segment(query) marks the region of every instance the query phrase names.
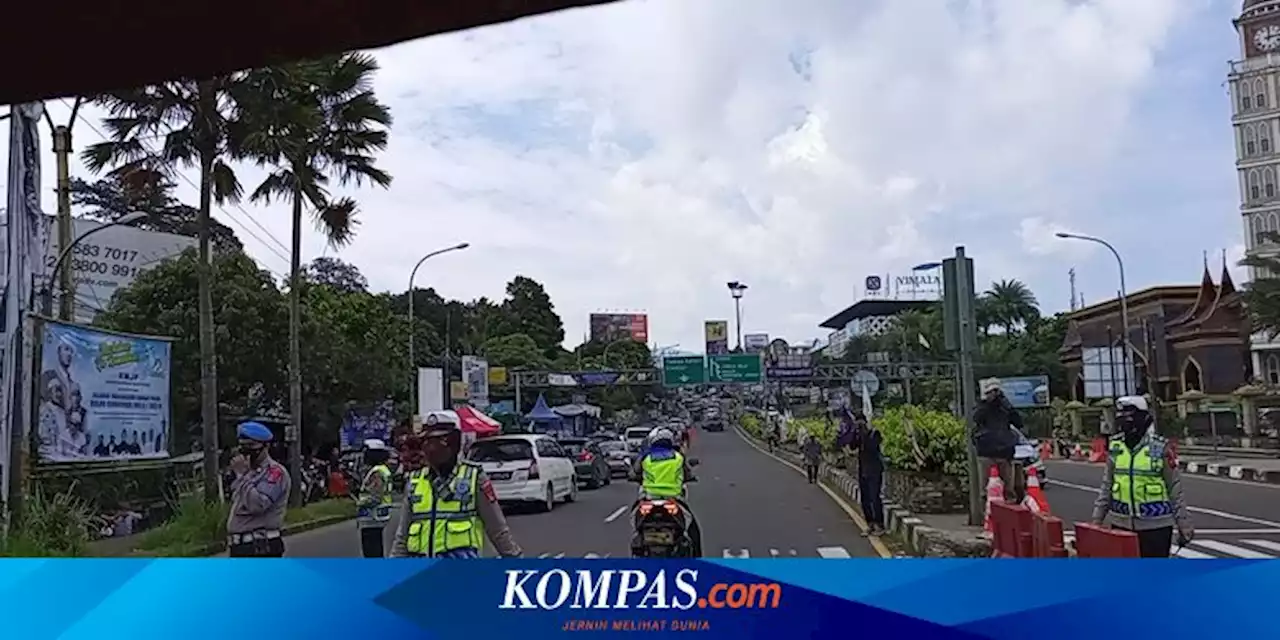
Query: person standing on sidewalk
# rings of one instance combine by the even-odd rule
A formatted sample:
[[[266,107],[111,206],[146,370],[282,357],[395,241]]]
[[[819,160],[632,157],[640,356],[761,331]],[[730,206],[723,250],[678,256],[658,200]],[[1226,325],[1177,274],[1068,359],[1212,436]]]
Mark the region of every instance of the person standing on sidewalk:
[[[823,447],[816,436],[811,434],[807,436],[802,448],[807,476],[809,484],[814,484],[818,482],[819,470],[823,451]]]
[[[884,465],[881,447],[883,436],[862,412],[855,412],[853,418],[855,432],[851,446],[858,451],[858,487],[862,512],[870,529],[863,535],[877,536],[885,533],[885,523],[882,493]]]
[[[384,530],[391,520],[391,513],[394,504],[393,499],[392,473],[387,464],[390,457],[390,451],[382,440],[372,439],[365,441],[364,461],[368,468],[357,494],[357,528],[359,529],[363,558],[381,558],[385,556],[384,541]]]
[[[1022,431],[1023,423],[1020,415],[1004,395],[998,378],[988,378],[980,381],[981,398],[973,413],[972,437],[978,459],[980,475],[986,478],[992,465],[996,467],[1004,488],[1004,498],[1007,504],[1020,504],[1025,490],[1025,477],[1015,465],[1015,453],[1019,438],[1011,427]]]
[[[1166,440],[1152,430],[1153,420],[1146,398],[1139,396],[1118,398],[1116,420],[1120,432],[1110,438],[1108,453],[1098,499],[1095,503],[1092,520],[1094,524],[1109,524],[1116,528],[1134,532],[1138,537],[1140,556],[1146,558],[1169,558],[1176,530],[1178,544],[1183,547],[1194,538],[1194,532],[1181,486],[1177,461]]]
[[[229,557],[282,557],[286,551],[282,533],[290,488],[290,478],[287,470],[269,455],[267,447],[273,440],[273,433],[263,424],[250,421],[237,426],[238,452],[231,460],[230,467],[235,476],[230,489],[230,511],[227,524]]]

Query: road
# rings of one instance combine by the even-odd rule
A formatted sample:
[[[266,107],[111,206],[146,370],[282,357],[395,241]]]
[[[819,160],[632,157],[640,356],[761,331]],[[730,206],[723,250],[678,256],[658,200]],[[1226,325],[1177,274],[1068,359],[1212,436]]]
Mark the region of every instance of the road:
[[[1196,538],[1187,547],[1175,552],[1180,558],[1280,558],[1280,487],[1233,480],[1182,474],[1184,493],[1192,513],[1192,521],[1197,531]],[[1102,465],[1065,461],[1047,461],[1050,482],[1046,492],[1052,513],[1067,522],[1088,521],[1101,480]]]
[[[812,558],[879,557],[842,508],[817,486],[807,484],[803,475],[755,449],[733,431],[717,433],[699,432],[692,454],[702,462],[697,469],[698,482],[690,484],[690,499],[703,530],[704,554],[711,557],[808,557]],[[505,509],[514,535],[529,557],[580,557],[585,558],[628,557],[631,528],[627,512],[637,493],[637,486],[620,479],[601,489],[581,491],[577,503],[560,505],[551,513],[541,514],[517,507]],[[349,522],[289,537],[287,555],[295,557],[355,557],[360,555],[355,524]]]

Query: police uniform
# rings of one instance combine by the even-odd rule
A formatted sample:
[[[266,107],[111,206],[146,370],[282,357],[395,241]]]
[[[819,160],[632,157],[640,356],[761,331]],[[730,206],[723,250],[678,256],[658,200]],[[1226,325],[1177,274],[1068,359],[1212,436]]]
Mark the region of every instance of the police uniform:
[[[694,556],[701,556],[701,534],[699,525],[685,498],[685,484],[692,475],[692,470],[685,456],[678,449],[652,448],[652,441],[649,447],[636,462],[632,473],[640,478],[642,496],[676,501],[683,505],[687,520],[687,534],[692,544]]]
[[[439,470],[427,466],[411,473],[407,481],[400,519],[390,557],[477,558],[482,553],[486,536],[493,544],[500,556],[517,558],[523,554],[511,534],[491,483],[478,464],[461,459],[460,451],[451,468]],[[433,412],[425,419],[428,433],[445,433],[459,430],[456,418],[444,412]]]
[[[394,502],[392,492],[392,472],[385,463],[379,462],[371,467],[366,474],[360,487],[357,516],[357,526],[360,532],[361,544],[363,556],[367,558],[380,558],[384,556],[383,533],[390,521]],[[370,440],[365,442],[366,452],[379,451],[387,451],[385,444],[379,440]]]
[[[240,440],[260,443],[263,447],[262,460],[257,464],[235,478],[231,485],[230,512],[227,524],[228,538],[228,555],[232,557],[282,557],[285,550],[282,531],[290,488],[289,474],[283,466],[271,458],[266,449],[273,436],[269,429],[260,423],[248,422],[237,427]]]

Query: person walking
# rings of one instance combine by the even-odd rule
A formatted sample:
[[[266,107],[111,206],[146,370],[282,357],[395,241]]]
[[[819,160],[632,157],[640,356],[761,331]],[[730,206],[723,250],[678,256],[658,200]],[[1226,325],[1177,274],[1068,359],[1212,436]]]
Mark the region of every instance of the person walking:
[[[818,483],[819,471],[823,450],[822,445],[818,438],[812,435],[808,435],[802,447],[808,483],[813,484]]]
[[[1098,497],[1095,503],[1092,520],[1094,524],[1108,524],[1116,528],[1134,532],[1138,537],[1140,556],[1146,558],[1169,558],[1175,534],[1180,547],[1193,540],[1194,532],[1183,493],[1177,461],[1166,439],[1154,433],[1153,420],[1146,398],[1139,396],[1126,396],[1118,399],[1116,421],[1120,432],[1110,438],[1107,458]]]
[[[882,492],[884,467],[882,452],[882,434],[874,424],[870,422],[862,412],[853,413],[854,432],[851,447],[858,451],[858,487],[862,512],[869,528],[863,535],[874,536],[882,535],[885,531],[885,522]]]
[[[980,474],[985,478],[994,465],[1004,486],[1004,498],[1007,504],[1020,504],[1025,490],[1025,475],[1015,466],[1015,453],[1019,438],[1011,427],[1022,431],[1023,423],[1021,417],[1005,396],[996,377],[980,380],[981,398],[972,415],[973,428],[972,437],[978,459]]]

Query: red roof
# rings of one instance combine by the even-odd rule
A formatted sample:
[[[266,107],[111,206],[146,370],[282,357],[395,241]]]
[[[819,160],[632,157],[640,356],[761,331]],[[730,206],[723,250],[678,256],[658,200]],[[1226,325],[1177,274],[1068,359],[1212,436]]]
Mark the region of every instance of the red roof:
[[[472,407],[464,405],[456,407],[455,411],[458,416],[461,429],[465,432],[473,433],[478,437],[486,437],[500,434],[502,425],[492,418]]]

